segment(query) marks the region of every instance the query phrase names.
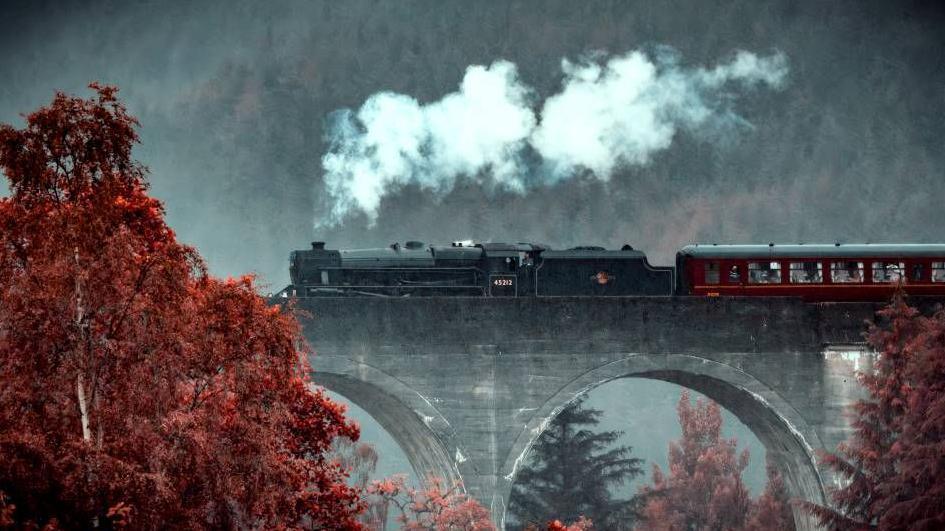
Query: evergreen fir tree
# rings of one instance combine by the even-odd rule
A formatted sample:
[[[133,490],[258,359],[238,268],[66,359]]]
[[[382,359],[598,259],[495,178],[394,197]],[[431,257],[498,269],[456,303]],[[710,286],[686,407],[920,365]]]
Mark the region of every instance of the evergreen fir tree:
[[[583,407],[584,395],[559,413],[536,442],[526,465],[519,473],[511,494],[509,512],[511,519],[519,525],[536,524],[540,526],[551,520],[573,521],[585,516],[593,520],[596,527],[603,529],[630,529],[637,513],[634,500],[614,498],[612,490],[642,473],[642,460],[631,457],[631,447],[614,445],[623,432],[619,431],[596,432],[592,429],[600,422],[601,411]]]
[[[888,307],[879,312],[869,334],[869,345],[879,356],[870,371],[860,374],[860,381],[870,395],[854,404],[852,419],[853,432],[850,438],[838,447],[838,453],[822,455],[823,462],[847,481],[831,493],[833,506],[806,505],[823,526],[832,529],[924,530],[945,529],[945,413],[945,312],[940,310],[931,316],[922,315],[917,309],[909,306],[900,292]]]

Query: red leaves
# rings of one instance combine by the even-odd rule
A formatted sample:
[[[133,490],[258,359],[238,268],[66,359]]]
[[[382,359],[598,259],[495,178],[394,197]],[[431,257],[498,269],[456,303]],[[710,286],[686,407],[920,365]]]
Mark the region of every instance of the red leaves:
[[[768,479],[764,493],[756,500],[748,517],[745,527],[746,531],[763,531],[779,529],[793,529],[793,513],[782,477],[773,466],[769,465],[766,470]]]
[[[345,485],[345,472],[323,456],[336,436],[358,437],[358,428],[343,417],[343,408],[311,388],[299,325],[290,313],[271,308],[256,293],[252,277],[222,281],[208,277],[197,253],[178,243],[164,221],[161,203],[147,195],[143,168],[130,157],[137,123],[117,100],[115,88],[95,85],[97,96],[89,101],[58,94],[50,105],[28,116],[25,130],[0,126],[0,167],[10,180],[12,197],[0,201],[0,418],[0,516],[22,526],[88,528],[94,523],[140,528],[307,527],[357,528],[358,493]]]
[[[15,523],[13,516],[16,507],[9,502],[3,491],[0,491],[0,528],[10,527]]]
[[[882,529],[938,529],[945,526],[945,444],[945,313],[939,312],[930,317],[922,316],[897,296],[890,305],[878,313],[878,323],[870,327],[869,343],[879,356],[872,371],[859,375],[871,398],[855,403],[852,424],[855,432],[852,438],[838,448],[838,453],[824,456],[823,462],[849,481],[844,487],[834,491],[831,496],[839,511],[824,507],[808,507],[825,525],[845,529],[861,529],[875,527]]]
[[[559,520],[550,521],[547,525],[547,531],[589,531],[594,528],[591,520],[581,516],[575,523],[568,525],[563,523]]]
[[[642,524],[637,528],[658,530],[710,529],[744,530],[765,528],[757,526],[772,524],[766,529],[793,529],[793,519],[780,478],[773,469],[769,467],[769,485],[758,502],[753,502],[740,476],[749,463],[747,450],[737,456],[735,439],[721,439],[722,420],[720,408],[716,403],[700,399],[692,406],[688,392],[683,391],[677,409],[683,434],[679,440],[669,443],[669,475],[664,475],[658,466],[654,465],[652,484],[641,489],[640,494],[645,503]]]
[[[466,495],[460,483],[448,487],[441,478],[428,478],[423,489],[407,488],[405,476],[399,475],[379,481],[372,481],[367,490],[369,505],[382,505],[382,510],[371,510],[372,514],[382,515],[386,518],[387,511],[390,505],[396,506],[400,513],[398,520],[404,529],[410,531],[495,531],[495,526],[491,521],[489,512],[474,499]]]

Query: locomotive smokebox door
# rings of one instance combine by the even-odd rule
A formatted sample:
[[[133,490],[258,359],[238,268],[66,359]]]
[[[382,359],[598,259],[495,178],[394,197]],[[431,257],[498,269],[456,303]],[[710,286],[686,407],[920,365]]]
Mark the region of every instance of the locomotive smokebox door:
[[[490,275],[490,295],[496,297],[513,297],[517,296],[517,291],[516,276],[510,275]]]

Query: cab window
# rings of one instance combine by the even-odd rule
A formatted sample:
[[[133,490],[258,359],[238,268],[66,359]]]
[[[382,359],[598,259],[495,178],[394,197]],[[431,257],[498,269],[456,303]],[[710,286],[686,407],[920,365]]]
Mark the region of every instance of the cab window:
[[[749,283],[754,284],[767,284],[780,283],[781,279],[780,262],[749,262],[748,266],[749,276]]]

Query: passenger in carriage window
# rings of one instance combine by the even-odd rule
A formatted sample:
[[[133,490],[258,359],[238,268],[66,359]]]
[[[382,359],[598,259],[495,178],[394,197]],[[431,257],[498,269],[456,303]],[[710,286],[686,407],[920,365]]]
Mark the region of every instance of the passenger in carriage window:
[[[941,282],[945,282],[945,262],[932,262],[931,277],[932,282],[938,283]]]
[[[872,278],[874,283],[899,283],[903,276],[904,264],[900,262],[892,262],[878,261],[872,263]]]
[[[780,262],[749,262],[748,267],[749,276],[748,280],[749,284],[770,284],[781,283]]]
[[[794,262],[790,263],[790,279],[791,283],[799,283],[804,284],[819,283],[823,283],[823,276],[822,271],[823,267],[821,262]]]
[[[863,282],[863,262],[831,262],[831,281],[835,283],[859,283]]]
[[[741,279],[740,278],[740,274],[738,265],[732,265],[729,271],[729,283],[739,283]]]
[[[863,282],[862,266],[854,262],[850,262],[847,267],[848,275],[851,282]]]
[[[904,264],[900,263],[894,263],[890,264],[886,263],[886,276],[890,282],[900,282],[903,278]]]

